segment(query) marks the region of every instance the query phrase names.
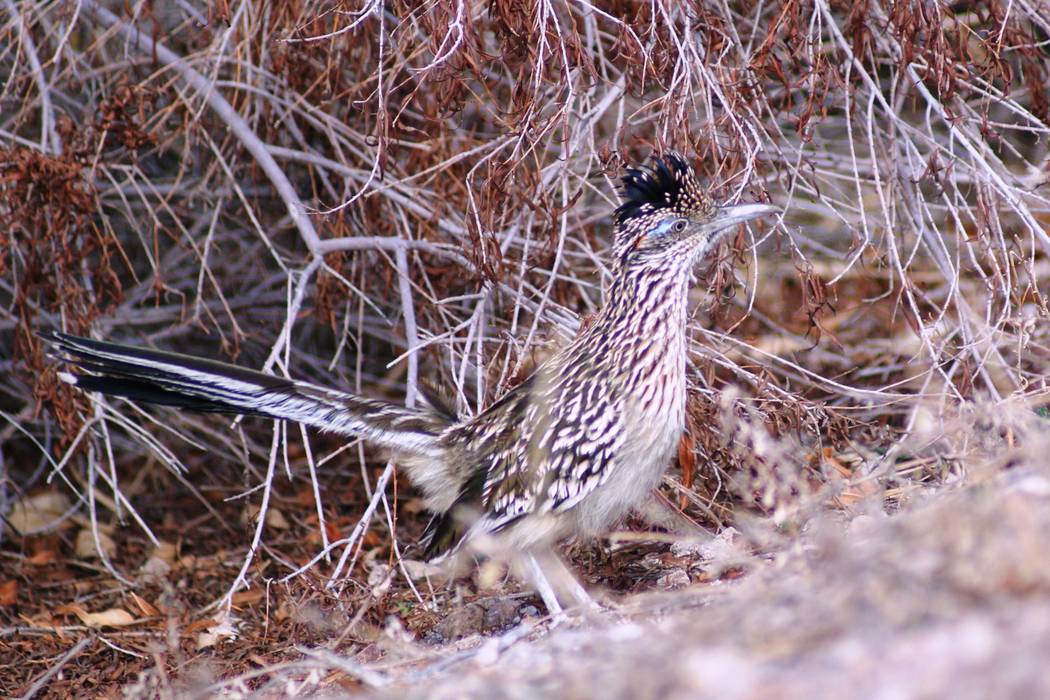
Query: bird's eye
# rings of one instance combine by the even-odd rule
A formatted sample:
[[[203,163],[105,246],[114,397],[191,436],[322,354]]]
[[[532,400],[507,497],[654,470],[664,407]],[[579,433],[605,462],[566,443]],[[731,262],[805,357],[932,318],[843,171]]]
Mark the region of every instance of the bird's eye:
[[[687,226],[687,221],[683,219],[679,219],[672,224],[672,230],[677,233],[681,233],[684,232]]]

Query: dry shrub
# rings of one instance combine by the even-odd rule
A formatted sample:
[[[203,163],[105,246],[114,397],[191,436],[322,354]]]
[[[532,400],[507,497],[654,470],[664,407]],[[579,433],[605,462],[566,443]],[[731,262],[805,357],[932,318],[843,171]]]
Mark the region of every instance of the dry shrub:
[[[58,390],[32,331],[57,327],[241,361],[394,398],[414,395],[421,381],[443,388],[461,411],[478,411],[519,380],[601,303],[615,177],[651,152],[673,147],[688,154],[721,197],[769,198],[788,212],[773,231],[745,230],[703,270],[696,297],[690,434],[698,458],[684,512],[699,522],[725,524],[742,508],[788,520],[826,503],[848,508],[873,483],[889,505],[965,470],[972,443],[948,445],[946,424],[963,415],[1017,413],[1026,428],[1003,440],[1014,446],[1045,430],[1050,360],[1050,205],[1047,198],[1047,19],[1031,3],[651,2],[291,2],[157,3],[6,3],[0,45],[0,346],[5,347],[0,401],[10,420],[0,431],[19,492],[40,486],[33,435],[57,458],[73,449],[70,485],[83,496],[105,483],[113,496],[149,457],[190,473],[185,486],[229,494],[262,484],[269,495],[283,454],[297,480],[306,470],[325,487],[303,499],[321,550],[342,537],[333,577],[351,571],[368,528],[353,529],[361,512],[376,516],[378,556],[397,561],[392,529],[417,534],[422,525],[408,501],[385,498],[399,483],[359,449],[314,468],[341,445],[314,436],[307,451],[294,430],[286,451],[271,449],[271,426],[247,420],[231,438],[227,421],[164,412],[150,425],[120,401],[89,406]],[[86,499],[104,520],[133,518],[151,538],[156,506],[144,493],[133,499]],[[167,429],[214,450],[206,456],[185,444],[166,452]],[[144,478],[171,484],[171,477],[157,469]]]

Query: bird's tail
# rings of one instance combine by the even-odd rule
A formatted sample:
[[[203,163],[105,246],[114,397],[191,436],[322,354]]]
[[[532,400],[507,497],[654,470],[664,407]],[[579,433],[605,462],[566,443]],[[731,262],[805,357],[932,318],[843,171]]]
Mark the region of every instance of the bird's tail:
[[[299,422],[324,431],[363,438],[379,446],[400,452],[423,454],[439,451],[438,434],[455,419],[439,406],[428,405],[419,409],[411,409],[386,401],[371,399],[198,357],[93,340],[56,332],[43,334],[65,361],[77,366],[83,372],[59,374],[62,379],[87,391],[125,397],[135,401],[173,406],[192,411],[254,415]]]

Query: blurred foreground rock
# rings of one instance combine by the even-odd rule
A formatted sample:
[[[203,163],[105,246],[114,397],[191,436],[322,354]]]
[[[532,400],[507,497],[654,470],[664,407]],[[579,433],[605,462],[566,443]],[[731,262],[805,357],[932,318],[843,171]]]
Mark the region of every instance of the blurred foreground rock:
[[[426,669],[415,669],[374,691],[379,697],[416,698],[650,697],[667,698],[927,698],[1050,697],[1046,660],[1050,658],[1050,481],[1039,471],[1016,470],[987,483],[939,492],[901,515],[843,525],[842,521],[814,523],[794,551],[738,581],[634,598],[596,621],[568,623],[543,636],[533,634],[498,650],[483,640],[478,654],[453,656]]]

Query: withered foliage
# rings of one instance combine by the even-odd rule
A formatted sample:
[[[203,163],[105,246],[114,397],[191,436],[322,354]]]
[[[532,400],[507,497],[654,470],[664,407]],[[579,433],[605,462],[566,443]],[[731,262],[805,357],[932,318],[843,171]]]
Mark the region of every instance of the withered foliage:
[[[177,529],[151,494],[175,492],[216,546],[277,543],[250,518],[232,534],[211,510],[223,498],[263,485],[307,537],[291,538],[295,556],[224,573],[233,588],[272,565],[284,575],[334,543],[331,561],[311,562],[321,579],[360,581],[378,561],[393,565],[425,523],[412,494],[366,452],[291,431],[283,448],[271,450],[272,426],[158,411],[155,425],[124,403],[95,404],[60,384],[34,332],[50,327],[219,357],[393,398],[412,396],[421,384],[437,387],[460,411],[479,411],[524,377],[596,309],[609,278],[608,250],[616,180],[626,166],[670,147],[689,155],[720,198],[771,201],[786,209],[782,221],[745,230],[697,270],[689,438],[665,491],[692,521],[715,527],[763,517],[790,533],[819,507],[850,508],[869,496],[894,509],[914,492],[967,478],[973,454],[987,460],[994,442],[1013,448],[1045,428],[1050,362],[1050,236],[1048,91],[1050,22],[1038,3],[791,0],[777,3],[652,0],[333,1],[169,3],[115,2],[43,3],[13,0],[0,7],[0,454],[0,513],[39,488],[62,457],[65,486],[98,521],[121,524],[117,538],[168,537]],[[125,548],[110,573],[123,576],[138,564]],[[1001,422],[965,436],[982,410]],[[391,604],[381,597],[367,615],[381,623]],[[287,454],[292,496],[274,465]]]

